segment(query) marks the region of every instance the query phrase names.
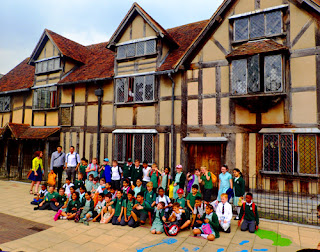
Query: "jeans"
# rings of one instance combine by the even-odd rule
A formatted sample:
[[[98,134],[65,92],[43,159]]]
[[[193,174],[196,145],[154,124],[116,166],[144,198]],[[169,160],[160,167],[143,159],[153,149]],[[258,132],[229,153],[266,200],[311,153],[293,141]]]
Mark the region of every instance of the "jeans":
[[[57,176],[57,182],[56,187],[57,185],[58,191],[61,187],[62,179],[63,166],[59,166],[61,167],[53,167],[53,170],[54,172]]]

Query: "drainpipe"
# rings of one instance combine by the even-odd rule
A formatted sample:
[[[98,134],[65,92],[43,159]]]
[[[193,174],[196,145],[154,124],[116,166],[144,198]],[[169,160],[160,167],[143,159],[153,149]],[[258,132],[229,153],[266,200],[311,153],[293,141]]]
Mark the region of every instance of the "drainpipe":
[[[174,122],[174,99],[175,93],[174,91],[175,87],[175,83],[171,75],[171,73],[168,73],[168,76],[172,83],[172,92],[171,103],[172,101],[171,108],[171,171],[172,177],[174,174],[174,164],[175,166],[174,157]]]
[[[101,134],[100,130],[101,128],[101,106],[103,94],[103,89],[101,88],[101,84],[98,84],[98,89],[95,90],[95,95],[97,96],[98,100],[98,115],[97,132],[97,154],[98,164],[100,161],[100,156]]]

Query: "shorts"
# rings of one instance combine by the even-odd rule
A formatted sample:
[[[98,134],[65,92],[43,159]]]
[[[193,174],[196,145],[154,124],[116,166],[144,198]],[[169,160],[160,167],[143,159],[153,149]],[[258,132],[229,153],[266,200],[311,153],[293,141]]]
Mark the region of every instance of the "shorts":
[[[148,216],[148,213],[140,211],[136,209],[133,210],[133,212],[137,215],[135,216],[139,217],[141,221],[145,222]]]

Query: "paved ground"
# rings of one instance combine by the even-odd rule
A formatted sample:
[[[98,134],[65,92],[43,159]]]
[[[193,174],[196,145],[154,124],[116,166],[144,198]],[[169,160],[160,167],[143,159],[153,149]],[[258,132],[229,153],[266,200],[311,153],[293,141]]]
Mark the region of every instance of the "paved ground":
[[[165,243],[155,246],[157,244],[168,238],[164,235],[154,235],[150,234],[149,229],[144,227],[133,229],[129,227],[117,227],[107,224],[91,223],[87,226],[70,221],[65,221],[61,220],[53,222],[53,211],[34,211],[33,207],[30,203],[32,196],[29,195],[29,185],[24,183],[0,181],[0,187],[1,191],[0,200],[0,213],[11,215],[20,218],[4,218],[8,221],[12,222],[11,227],[11,232],[6,225],[7,232],[12,234],[12,238],[16,238],[15,233],[26,235],[25,237],[4,243],[0,241],[0,248],[4,251],[105,251],[178,251],[182,252],[193,251],[227,252],[242,251],[271,251],[292,252],[302,248],[315,248],[320,240],[320,230],[315,228],[292,225],[282,224],[266,221],[261,221],[260,229],[271,231],[278,233],[278,239],[282,238],[286,238],[292,241],[291,245],[286,247],[274,246],[272,241],[268,239],[262,239],[255,234],[251,234],[247,232],[241,232],[238,228],[235,221],[232,222],[232,232],[228,234],[221,233],[221,237],[210,243],[206,239],[191,237],[191,231],[180,232],[171,245]],[[21,231],[23,222],[26,226],[26,220],[33,221],[38,223],[37,225],[45,224],[53,227],[40,232],[34,232],[31,234]],[[0,232],[3,227],[3,217],[0,221]],[[153,246],[144,250],[143,247]]]

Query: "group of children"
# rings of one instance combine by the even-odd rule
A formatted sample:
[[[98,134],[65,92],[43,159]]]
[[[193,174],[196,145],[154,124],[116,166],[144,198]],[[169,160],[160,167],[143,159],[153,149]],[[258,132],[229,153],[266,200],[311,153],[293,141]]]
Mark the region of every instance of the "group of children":
[[[174,225],[180,230],[192,228],[194,236],[200,235],[211,241],[219,237],[219,231],[229,233],[233,210],[229,200],[233,197],[233,203],[238,213],[235,219],[239,220],[242,231],[248,230],[253,233],[258,227],[259,221],[257,207],[252,201],[252,193],[247,193],[244,200],[245,185],[239,169],[233,169],[234,178],[227,172],[228,168],[224,165],[221,169],[222,173],[219,176],[219,192],[217,200],[211,201],[212,190],[216,177],[203,167],[192,175],[188,173],[187,176],[183,174],[181,165],[176,167],[176,174],[171,181],[170,168],[165,168],[162,174],[155,163],[150,168],[145,161],[140,168],[140,161],[136,160],[134,166],[130,159],[123,169],[119,167],[117,161],[112,161],[112,168],[108,164],[109,160],[105,158],[103,166],[99,167],[95,158],[89,165],[82,161],[77,178],[72,184],[70,177],[66,179],[66,183],[55,193],[55,185],[50,185],[47,192],[46,185],[42,185],[38,195],[31,203],[36,205],[35,210],[43,210],[47,209],[57,211],[54,217],[55,222],[59,219],[66,220],[72,220],[89,225],[89,221],[98,222],[105,224],[110,223],[123,226],[127,225],[134,228],[145,224],[148,218],[151,225],[151,234],[161,234]],[[188,181],[187,192],[183,191],[186,179]],[[203,186],[203,198],[200,191],[201,185]]]

